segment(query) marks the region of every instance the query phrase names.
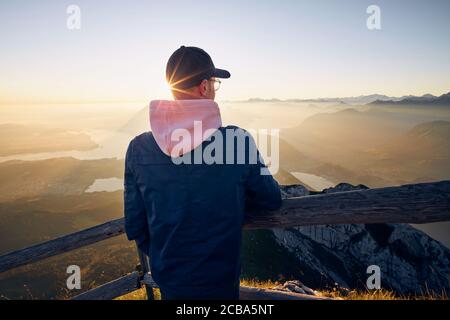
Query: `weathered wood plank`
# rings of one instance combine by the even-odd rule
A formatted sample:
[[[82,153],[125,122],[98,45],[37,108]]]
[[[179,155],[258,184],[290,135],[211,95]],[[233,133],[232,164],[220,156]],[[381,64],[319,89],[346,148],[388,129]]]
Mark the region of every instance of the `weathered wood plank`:
[[[148,274],[145,274],[142,280],[143,283],[148,286],[154,288],[159,288],[159,287],[155,281],[153,279],[150,273],[146,273]]]
[[[150,271],[150,261],[148,255],[143,252],[137,247],[138,254],[140,262],[142,272],[144,273],[142,274],[148,274]],[[154,300],[154,296],[153,292],[152,287],[146,284],[145,284],[147,299],[150,300]]]
[[[52,240],[23,249],[9,253],[0,257],[0,272],[1,272],[47,258],[89,245],[124,233],[124,219],[121,218],[87,229]]]
[[[314,195],[284,200],[282,208],[276,211],[248,215],[244,227],[249,229],[266,228],[282,228],[309,225],[338,224],[396,223],[412,223],[416,224],[446,221],[450,221],[450,180],[441,182],[429,183],[383,188]],[[118,219],[104,224],[24,249],[13,252],[0,257],[0,272],[34,262],[122,234],[124,230],[124,219]]]
[[[408,185],[397,187],[391,187],[315,195],[289,199],[284,201],[282,208],[276,211],[247,216],[245,227],[250,229],[269,228],[281,228],[310,225],[339,224],[401,223],[411,223],[418,224],[445,221],[450,221],[450,181],[443,181],[439,182]]]
[[[79,295],[71,299],[73,300],[111,300],[129,293],[141,288],[140,277],[138,272],[134,272],[130,274],[117,279],[93,289]]]

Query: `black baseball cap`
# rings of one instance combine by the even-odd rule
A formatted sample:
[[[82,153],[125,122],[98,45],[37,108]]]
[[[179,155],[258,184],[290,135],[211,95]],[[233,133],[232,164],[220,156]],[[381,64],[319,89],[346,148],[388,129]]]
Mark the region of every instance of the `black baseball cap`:
[[[168,61],[166,69],[166,78],[171,87],[178,89],[187,89],[199,85],[203,80],[207,80],[214,77],[226,79],[231,77],[231,73],[225,70],[216,68],[209,54],[202,49],[195,47],[190,47],[182,46],[172,54]]]

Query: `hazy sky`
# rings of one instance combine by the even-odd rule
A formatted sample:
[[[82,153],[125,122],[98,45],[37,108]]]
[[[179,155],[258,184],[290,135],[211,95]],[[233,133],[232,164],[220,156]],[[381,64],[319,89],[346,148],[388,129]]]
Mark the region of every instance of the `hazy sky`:
[[[55,0],[0,0],[0,102],[100,101],[145,101],[156,98],[169,98],[168,89],[165,82],[165,64],[170,54],[182,44],[202,47],[211,54],[216,65],[230,70],[233,78],[224,81],[218,99],[244,99],[255,97],[284,99],[344,96],[379,93],[398,96],[408,94],[440,94],[450,91],[450,0],[417,1],[407,0],[302,1],[296,0],[260,1],[214,1],[90,0],[59,1]],[[81,30],[69,30],[66,26],[67,8],[72,3],[81,8]],[[367,6],[377,4],[381,10],[381,30],[367,30]]]

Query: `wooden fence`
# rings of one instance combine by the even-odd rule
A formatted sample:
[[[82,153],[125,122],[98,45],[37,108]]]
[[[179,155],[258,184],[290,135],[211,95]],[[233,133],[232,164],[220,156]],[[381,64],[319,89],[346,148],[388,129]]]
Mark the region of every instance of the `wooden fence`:
[[[419,224],[446,221],[450,221],[450,181],[416,184],[393,187],[311,195],[283,200],[283,205],[279,210],[247,215],[244,228],[253,229],[287,228],[297,226],[335,224],[408,223]],[[0,257],[0,273],[92,244],[124,233],[124,222],[122,218],[71,234],[43,243],[9,253]],[[157,284],[152,279],[150,269],[149,257],[139,252],[142,272],[134,272],[77,296],[73,299],[112,299],[138,289],[144,285],[147,289],[149,299],[153,299],[151,288],[157,288]],[[240,294],[242,299],[321,299],[316,297],[279,291],[246,287],[241,287]]]

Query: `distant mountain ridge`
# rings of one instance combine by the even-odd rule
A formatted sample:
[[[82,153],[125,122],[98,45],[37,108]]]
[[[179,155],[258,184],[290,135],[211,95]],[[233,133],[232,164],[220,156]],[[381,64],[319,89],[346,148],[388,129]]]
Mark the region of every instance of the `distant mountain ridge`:
[[[243,102],[254,103],[275,103],[279,102],[296,103],[304,103],[308,102],[313,103],[331,103],[342,104],[357,105],[380,104],[390,104],[395,103],[406,104],[410,103],[411,104],[427,102],[438,104],[442,103],[447,105],[449,101],[449,92],[438,97],[431,94],[425,94],[421,96],[408,95],[399,97],[396,97],[379,94],[362,95],[358,96],[350,97],[318,98],[314,99],[286,99],[286,100],[275,98],[270,99],[256,98],[251,98]]]
[[[408,96],[403,99],[399,100],[377,100],[368,104],[373,105],[419,105],[442,106],[450,106],[450,92],[437,97],[430,94],[427,94],[419,97],[415,96]]]
[[[305,102],[314,103],[330,103],[341,104],[358,105],[362,105],[370,103],[378,100],[383,101],[399,100],[403,99],[379,94],[374,94],[370,95],[364,95],[353,97],[331,98],[304,99],[289,99],[285,100],[273,98],[274,99],[251,98],[244,102],[253,103],[274,103],[278,102],[297,103],[307,103]]]

